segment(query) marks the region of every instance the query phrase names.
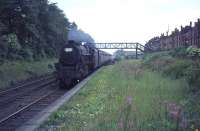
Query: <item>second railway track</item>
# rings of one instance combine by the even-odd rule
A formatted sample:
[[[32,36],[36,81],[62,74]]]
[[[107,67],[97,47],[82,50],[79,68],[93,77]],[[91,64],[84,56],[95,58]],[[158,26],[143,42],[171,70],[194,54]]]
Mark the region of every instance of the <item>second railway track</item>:
[[[33,82],[35,84],[28,84],[28,88],[23,86],[22,88],[18,88],[17,90],[13,89],[16,91],[16,94],[12,96],[13,90],[0,94],[0,99],[2,98],[6,101],[0,101],[0,131],[13,131],[17,130],[21,131],[21,128],[23,131],[27,131],[31,129],[35,129],[39,126],[37,124],[33,126],[29,127],[26,122],[28,122],[37,116],[36,120],[38,119],[42,119],[42,121],[45,116],[45,114],[43,117],[39,114],[46,109],[50,109],[48,108],[52,104],[56,107],[51,109],[52,110],[58,109],[59,105],[62,105],[64,102],[69,100],[83,85],[87,83],[87,81],[98,71],[95,71],[95,72],[91,74],[79,83],[72,89],[68,91],[67,89],[61,89],[58,87],[58,83],[55,78],[56,77],[47,77],[47,79],[41,80],[43,81]],[[57,100],[61,101],[58,104]],[[40,115],[39,117],[36,115]],[[65,101],[62,100],[65,99]]]
[[[45,82],[43,81],[48,81],[50,79],[54,78],[54,74],[49,74],[48,76],[44,76],[35,80],[29,81],[25,83],[23,83],[12,88],[10,88],[6,90],[0,90],[0,97],[13,93],[15,93],[15,94],[20,91],[23,90],[25,90],[29,88],[27,87],[35,86],[37,84]]]
[[[0,93],[0,129],[2,131],[13,131],[23,124],[25,122],[30,119],[39,112],[41,111],[50,104],[66,92],[66,90],[64,90],[58,89],[58,85],[55,78],[51,76],[48,76],[48,77],[40,79],[18,87],[11,89],[7,91],[4,91]]]

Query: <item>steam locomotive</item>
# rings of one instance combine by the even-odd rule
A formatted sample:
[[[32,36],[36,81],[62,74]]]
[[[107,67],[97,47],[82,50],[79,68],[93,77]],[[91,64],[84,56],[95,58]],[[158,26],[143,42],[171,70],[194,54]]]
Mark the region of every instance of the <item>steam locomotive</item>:
[[[71,40],[67,43],[69,44],[64,45],[60,52],[59,62],[55,64],[57,75],[57,77],[59,81],[59,86],[62,88],[68,88],[72,86],[74,84],[81,80],[85,77],[90,73],[101,66],[110,62],[113,56],[103,51],[97,49],[93,46],[90,45],[92,44],[86,43],[76,42],[72,40]]]

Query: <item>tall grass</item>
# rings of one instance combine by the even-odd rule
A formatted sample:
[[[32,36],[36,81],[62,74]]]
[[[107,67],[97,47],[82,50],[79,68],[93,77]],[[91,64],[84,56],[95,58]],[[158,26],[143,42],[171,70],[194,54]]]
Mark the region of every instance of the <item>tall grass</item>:
[[[184,79],[185,81],[189,86],[189,88],[187,94],[188,94],[184,101],[185,102],[182,102],[183,106],[182,107],[184,113],[182,113],[183,118],[187,121],[187,125],[191,125],[193,126],[188,126],[188,130],[200,130],[200,100],[199,102],[200,96],[200,62],[198,58],[194,56],[191,59],[191,56],[187,56],[187,52],[186,49],[179,49],[169,52],[164,52],[154,53],[145,57],[143,61],[143,65],[148,68],[154,71],[159,72],[163,75],[169,77],[173,79]]]
[[[151,131],[166,131],[178,128],[176,122],[171,122],[167,113],[167,103],[174,103],[176,107],[176,105],[180,105],[181,100],[186,96],[187,85],[184,80],[173,80],[169,78],[165,78],[161,75],[157,73],[142,68],[139,61],[124,61],[112,66],[104,67],[98,75],[97,75],[90,81],[87,84],[78,94],[74,96],[70,102],[66,104],[56,112],[52,114],[48,121],[43,124],[40,129],[49,130],[49,129],[58,130],[80,130],[93,131],[97,130],[102,131],[132,130]]]
[[[0,65],[0,88],[4,88],[8,86],[11,86],[9,85],[18,81],[24,80],[28,78],[37,76],[54,71],[54,62],[58,61],[55,59],[47,59],[45,60],[33,62],[22,61],[8,62],[3,63],[5,64]]]

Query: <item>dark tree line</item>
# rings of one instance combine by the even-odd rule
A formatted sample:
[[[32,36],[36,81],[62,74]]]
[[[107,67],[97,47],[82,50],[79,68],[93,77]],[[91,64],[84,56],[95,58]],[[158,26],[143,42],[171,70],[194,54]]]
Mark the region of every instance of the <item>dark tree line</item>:
[[[0,0],[0,56],[1,60],[6,59],[25,59],[29,60],[33,59],[40,59],[46,57],[52,57],[57,55],[60,47],[67,42],[67,27],[69,24],[68,20],[60,9],[55,4],[51,4],[46,0]]]
[[[17,59],[25,59],[29,60],[33,59],[40,59],[46,57],[53,57],[57,55],[60,47],[67,42],[67,28],[69,24],[68,20],[60,9],[55,4],[51,4],[46,0],[0,0],[0,56],[1,60],[8,59],[14,60]]]
[[[47,57],[56,57],[59,53],[60,48],[67,43],[68,39],[68,32],[73,24],[71,24],[65,16],[62,10],[59,9],[55,3],[49,3],[48,0],[0,0],[0,61],[7,60],[34,60],[41,59]]]

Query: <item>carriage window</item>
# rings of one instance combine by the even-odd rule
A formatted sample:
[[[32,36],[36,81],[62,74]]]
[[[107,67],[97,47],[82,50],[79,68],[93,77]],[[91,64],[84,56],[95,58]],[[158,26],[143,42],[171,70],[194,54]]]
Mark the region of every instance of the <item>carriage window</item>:
[[[64,51],[67,52],[72,52],[74,50],[71,48],[65,48]]]

